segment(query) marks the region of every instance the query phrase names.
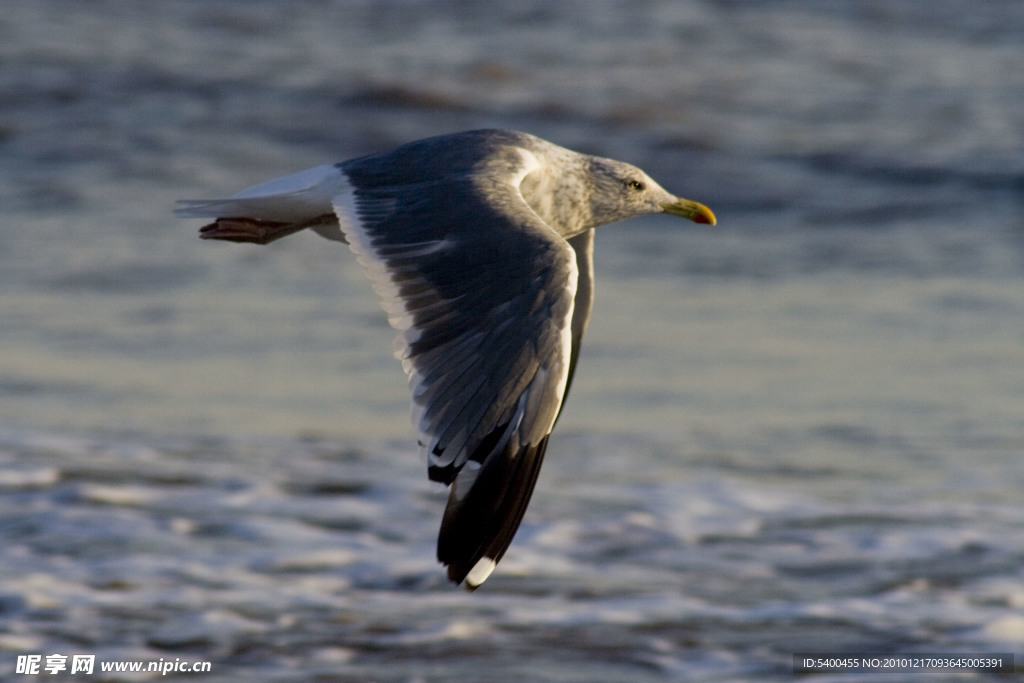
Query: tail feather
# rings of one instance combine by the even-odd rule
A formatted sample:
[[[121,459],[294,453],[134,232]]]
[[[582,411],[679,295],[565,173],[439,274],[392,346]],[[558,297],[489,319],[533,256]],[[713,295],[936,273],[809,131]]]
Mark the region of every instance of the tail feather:
[[[265,222],[296,223],[308,221],[314,218],[335,211],[331,201],[348,186],[345,175],[338,166],[324,165],[272,180],[249,188],[227,198],[178,200],[175,215],[188,218],[223,217],[246,218]]]
[[[464,468],[459,476],[468,475],[469,481],[460,482],[458,477],[454,483],[442,521],[438,542],[438,559],[448,566],[448,578],[457,584],[465,581],[468,589],[474,590],[484,581],[505,553],[518,529],[534,489],[546,449],[548,436],[539,443],[521,449],[510,444],[498,458],[493,456],[473,475]],[[459,485],[469,485],[469,490],[462,494]]]

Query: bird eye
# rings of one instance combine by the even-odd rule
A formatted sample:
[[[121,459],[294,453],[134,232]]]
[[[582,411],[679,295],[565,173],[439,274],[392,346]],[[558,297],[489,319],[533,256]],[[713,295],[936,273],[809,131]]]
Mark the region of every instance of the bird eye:
[[[632,190],[637,191],[644,191],[645,187],[644,183],[638,180],[631,180],[627,182],[627,187]]]

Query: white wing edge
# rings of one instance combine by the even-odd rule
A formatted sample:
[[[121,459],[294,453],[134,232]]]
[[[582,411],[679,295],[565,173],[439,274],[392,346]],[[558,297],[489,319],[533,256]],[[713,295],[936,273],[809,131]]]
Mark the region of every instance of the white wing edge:
[[[548,377],[550,368],[541,367],[526,391],[526,409],[537,415],[541,414],[546,410],[540,406],[550,406],[550,413],[543,422],[526,429],[529,444],[535,445],[552,431],[565,397],[571,363],[573,334],[572,323],[575,306],[575,295],[578,284],[579,274],[575,259],[568,261],[570,278],[566,285],[570,299],[566,314],[561,323],[560,340],[560,357],[556,366],[559,374],[551,382]]]
[[[342,221],[342,230],[352,250],[374,288],[393,328],[405,333],[411,326],[411,316],[400,296],[399,289],[385,263],[377,255],[370,244],[370,238],[358,216],[355,199],[354,187],[347,186],[332,198],[333,209],[336,214],[349,216],[352,220]]]

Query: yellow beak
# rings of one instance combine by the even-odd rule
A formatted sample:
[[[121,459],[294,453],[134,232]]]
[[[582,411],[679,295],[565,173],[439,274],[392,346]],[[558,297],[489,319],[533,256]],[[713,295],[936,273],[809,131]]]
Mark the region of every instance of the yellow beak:
[[[715,225],[717,221],[713,212],[706,206],[697,202],[681,198],[677,198],[675,202],[667,202],[660,205],[665,213],[683,217],[700,224],[706,224]]]

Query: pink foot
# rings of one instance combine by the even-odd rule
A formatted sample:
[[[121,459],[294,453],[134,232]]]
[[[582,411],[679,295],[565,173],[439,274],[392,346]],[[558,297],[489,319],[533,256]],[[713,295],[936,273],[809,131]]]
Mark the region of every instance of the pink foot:
[[[259,244],[266,244],[308,227],[308,223],[288,223],[269,221],[261,221],[256,219],[227,217],[218,219],[214,222],[200,229],[200,237],[204,239],[213,239],[237,242],[247,242]]]

